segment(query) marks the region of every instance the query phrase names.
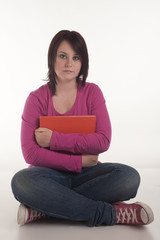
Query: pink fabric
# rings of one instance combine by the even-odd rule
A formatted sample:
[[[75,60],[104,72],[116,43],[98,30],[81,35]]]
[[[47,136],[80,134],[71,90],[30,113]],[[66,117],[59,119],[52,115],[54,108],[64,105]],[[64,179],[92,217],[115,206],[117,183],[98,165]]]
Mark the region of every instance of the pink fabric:
[[[47,115],[50,116],[55,116],[62,115],[57,112],[54,108],[52,100],[51,92],[48,83],[36,90],[30,93],[26,101],[22,117],[21,138],[21,143],[23,155],[27,163],[36,166],[42,166],[57,169],[57,170],[72,171],[80,173],[82,166],[82,154],[97,154],[101,153],[105,151],[109,148],[111,137],[111,126],[109,117],[105,103],[105,100],[102,93],[100,89],[96,84],[90,83],[86,83],[85,87],[78,86],[78,88],[76,100],[72,108],[67,113],[63,114],[64,116],[75,115],[96,115],[96,132],[91,134],[63,134],[56,131],[53,131],[50,147],[50,149],[42,148],[38,146],[35,140],[34,136],[34,132],[39,126],[39,117]]]

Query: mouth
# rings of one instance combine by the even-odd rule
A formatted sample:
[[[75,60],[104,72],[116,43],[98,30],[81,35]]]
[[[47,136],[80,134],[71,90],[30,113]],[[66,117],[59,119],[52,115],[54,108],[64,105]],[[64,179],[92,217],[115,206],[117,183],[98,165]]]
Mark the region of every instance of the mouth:
[[[72,73],[74,71],[69,70],[65,70],[62,72],[68,73]]]

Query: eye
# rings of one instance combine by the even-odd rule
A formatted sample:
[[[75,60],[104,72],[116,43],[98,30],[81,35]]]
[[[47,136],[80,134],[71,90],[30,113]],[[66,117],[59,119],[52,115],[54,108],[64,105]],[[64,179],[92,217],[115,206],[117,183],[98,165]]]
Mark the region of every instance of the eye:
[[[62,54],[61,54],[58,56],[62,59],[66,59],[68,57],[66,55]]]
[[[75,56],[74,55],[73,60],[76,61],[80,60],[80,57],[79,56]]]

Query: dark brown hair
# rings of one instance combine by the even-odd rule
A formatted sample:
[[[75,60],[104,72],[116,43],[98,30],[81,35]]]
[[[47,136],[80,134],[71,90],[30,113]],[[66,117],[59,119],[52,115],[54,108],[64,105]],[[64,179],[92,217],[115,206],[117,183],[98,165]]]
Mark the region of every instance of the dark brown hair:
[[[50,44],[48,52],[48,72],[47,79],[49,82],[50,87],[52,92],[52,95],[54,95],[56,90],[56,83],[57,85],[56,79],[56,75],[54,67],[56,57],[57,53],[57,50],[62,41],[68,41],[74,50],[80,57],[82,64],[80,72],[76,79],[77,83],[78,83],[81,81],[82,86],[85,86],[86,79],[88,75],[89,61],[88,52],[86,44],[84,38],[77,32],[75,31],[63,30],[59,32],[53,37],[53,38]]]

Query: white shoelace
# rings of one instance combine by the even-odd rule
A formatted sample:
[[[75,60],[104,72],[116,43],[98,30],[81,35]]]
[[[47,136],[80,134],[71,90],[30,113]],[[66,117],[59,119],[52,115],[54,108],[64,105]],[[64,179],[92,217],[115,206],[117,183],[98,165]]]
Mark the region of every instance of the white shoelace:
[[[130,208],[128,212],[128,209],[126,208],[123,210],[121,207],[119,210],[119,214],[117,214],[117,223],[125,223],[127,220],[127,223],[129,223],[131,219],[132,223],[136,223],[134,222],[138,223],[136,211],[136,209],[134,209]]]
[[[43,214],[34,210],[30,210],[32,209],[28,210],[26,207],[25,216],[25,222],[29,222],[40,218],[44,215]],[[30,212],[31,213],[28,212],[29,210]],[[30,213],[30,217],[29,215]]]
[[[31,210],[30,220],[34,220],[39,218],[43,215],[41,213],[34,210]]]

